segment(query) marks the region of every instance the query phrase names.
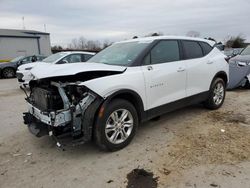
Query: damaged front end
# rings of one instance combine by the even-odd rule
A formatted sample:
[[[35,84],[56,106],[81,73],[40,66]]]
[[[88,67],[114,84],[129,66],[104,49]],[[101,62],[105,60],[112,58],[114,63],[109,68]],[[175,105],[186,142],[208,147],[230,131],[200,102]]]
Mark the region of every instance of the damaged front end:
[[[46,135],[50,135],[59,142],[61,142],[65,139],[71,139],[74,144],[83,143],[92,139],[92,132],[95,116],[103,100],[104,99],[84,86],[79,86],[80,82],[62,83],[58,81],[44,80],[39,81],[34,81],[30,86],[31,91],[26,100],[28,104],[28,112],[25,112],[23,118],[31,133],[39,137]]]

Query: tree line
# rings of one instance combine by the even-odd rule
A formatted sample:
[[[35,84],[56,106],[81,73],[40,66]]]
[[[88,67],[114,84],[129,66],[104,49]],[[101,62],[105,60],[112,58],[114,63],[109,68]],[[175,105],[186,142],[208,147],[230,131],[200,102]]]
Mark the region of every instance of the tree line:
[[[113,43],[108,40],[103,40],[105,41],[101,42],[98,40],[88,40],[83,37],[78,37],[80,38],[75,38],[71,40],[71,41],[67,46],[66,48],[61,47],[63,46],[58,45],[52,46],[52,51],[56,51],[54,52],[65,50],[78,50],[95,51],[97,52],[111,45]],[[240,34],[236,36],[227,36],[224,42],[224,47],[231,48],[243,48],[247,46],[246,39],[243,34]],[[201,37],[200,32],[196,31],[190,31],[188,32],[187,32],[186,36],[193,37]],[[150,33],[142,37],[159,36],[165,35],[161,32],[153,32],[155,33]],[[217,40],[211,37],[206,37],[205,39],[211,40],[216,42],[218,44],[223,44],[221,41],[217,41]],[[134,36],[131,38],[135,39],[139,37],[138,36]]]

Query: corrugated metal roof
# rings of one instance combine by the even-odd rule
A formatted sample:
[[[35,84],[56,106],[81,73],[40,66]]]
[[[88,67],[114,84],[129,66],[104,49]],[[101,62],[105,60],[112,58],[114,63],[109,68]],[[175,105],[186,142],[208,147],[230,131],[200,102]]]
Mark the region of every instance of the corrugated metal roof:
[[[0,36],[5,37],[16,37],[33,38],[39,38],[39,35],[49,35],[49,33],[43,32],[32,30],[22,30],[6,29],[0,29]]]

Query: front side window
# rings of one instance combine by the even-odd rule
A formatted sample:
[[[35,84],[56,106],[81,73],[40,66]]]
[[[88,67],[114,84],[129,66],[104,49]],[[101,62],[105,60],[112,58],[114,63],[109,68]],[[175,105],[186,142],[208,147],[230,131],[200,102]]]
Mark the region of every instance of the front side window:
[[[155,46],[154,46],[150,53],[144,58],[144,65],[153,64],[157,64],[171,62],[180,60],[180,55],[178,42],[176,41],[161,41]]]
[[[128,66],[132,64],[138,56],[152,41],[148,42],[144,41],[140,42],[141,41],[136,41],[134,42],[126,42],[116,43],[106,48],[88,60],[88,62],[102,63],[107,64],[113,65]]]
[[[198,43],[199,42],[191,41],[183,41],[182,44],[183,42],[183,46],[185,54],[185,59],[191,59],[203,57],[203,53],[201,47]]]
[[[27,57],[23,59],[22,62],[23,64],[27,63],[31,61],[31,57]]]

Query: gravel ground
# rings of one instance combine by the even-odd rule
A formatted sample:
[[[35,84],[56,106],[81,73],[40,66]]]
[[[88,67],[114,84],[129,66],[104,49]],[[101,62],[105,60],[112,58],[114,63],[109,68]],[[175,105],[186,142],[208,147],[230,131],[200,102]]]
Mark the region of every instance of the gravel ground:
[[[25,95],[18,87],[16,79],[1,79],[0,85],[0,187],[70,187],[128,187],[132,187],[133,182],[137,187],[141,185],[137,180],[145,182],[149,185],[161,187],[223,187],[227,188],[242,187],[250,188],[250,91],[242,90],[227,92],[225,103],[222,108],[216,111],[208,111],[200,105],[191,106],[162,116],[159,121],[150,121],[141,125],[133,142],[123,150],[112,153],[102,152],[92,143],[74,147],[67,147],[64,152],[56,147],[54,141],[47,137],[37,138],[30,134],[22,121],[22,113],[27,108],[24,99]],[[134,169],[143,169],[142,173],[137,174],[139,178],[135,177],[134,173],[142,172]],[[145,173],[152,181],[144,178]],[[133,179],[128,180],[131,176]]]

